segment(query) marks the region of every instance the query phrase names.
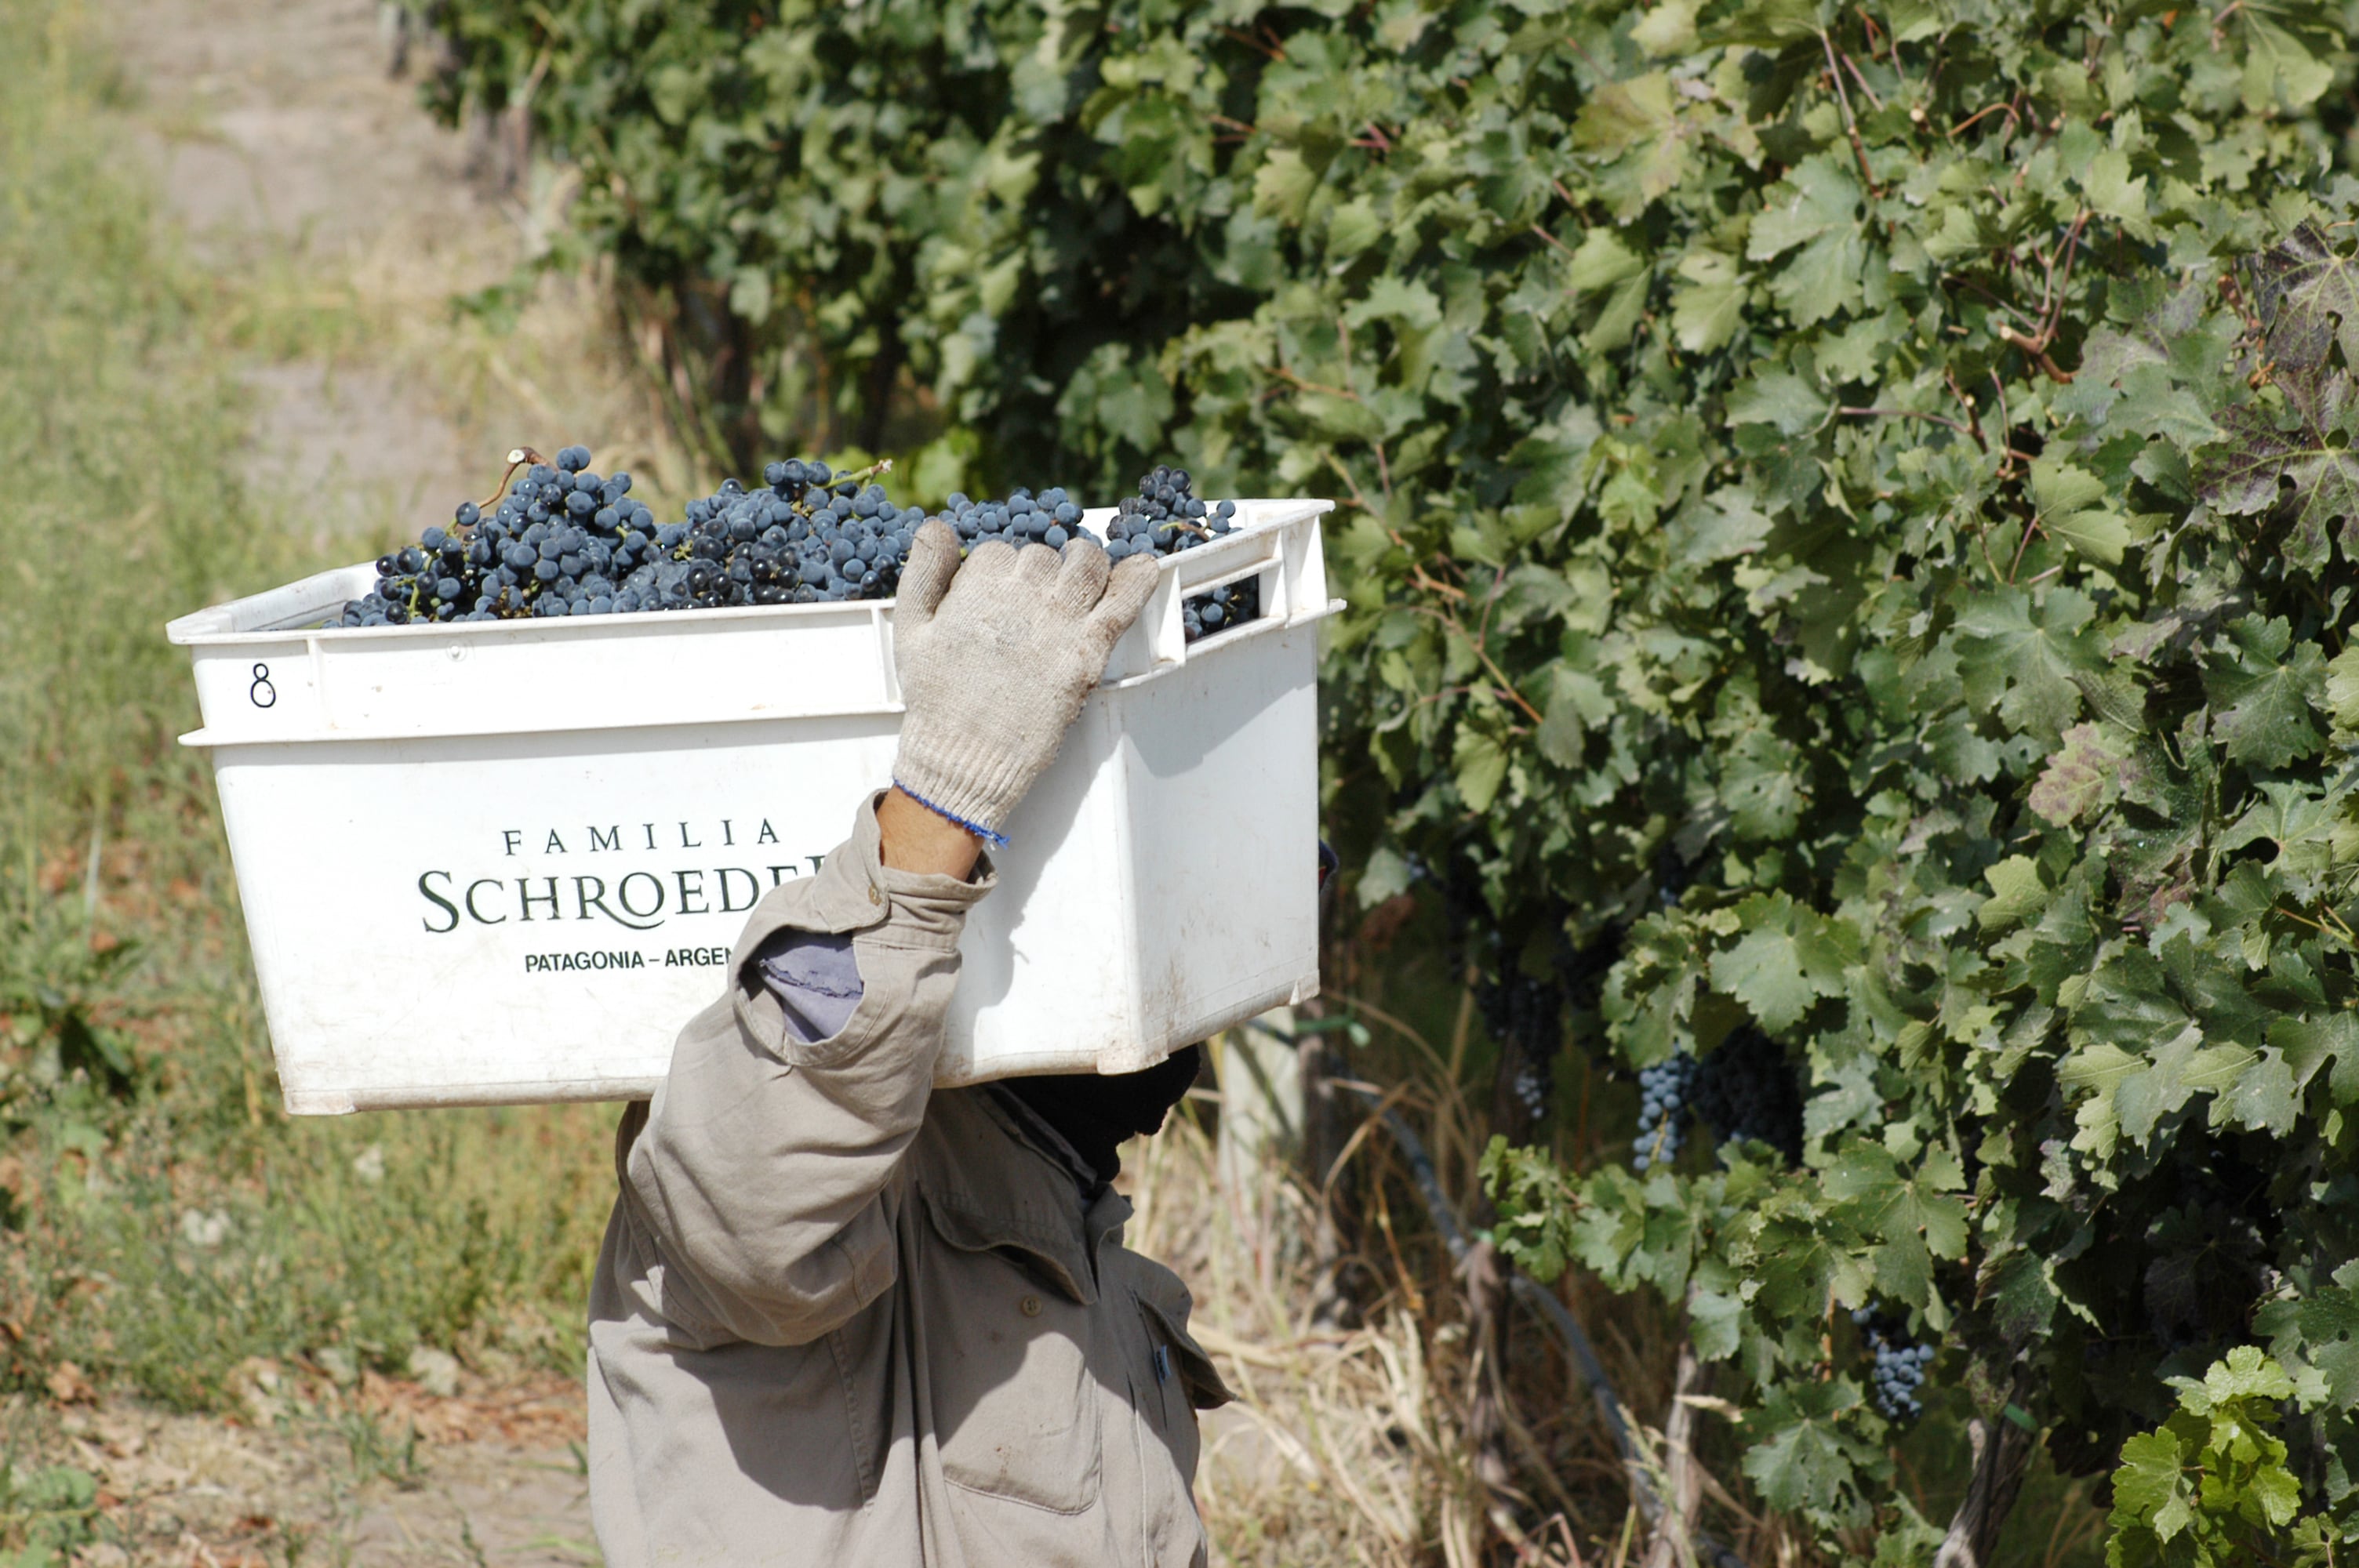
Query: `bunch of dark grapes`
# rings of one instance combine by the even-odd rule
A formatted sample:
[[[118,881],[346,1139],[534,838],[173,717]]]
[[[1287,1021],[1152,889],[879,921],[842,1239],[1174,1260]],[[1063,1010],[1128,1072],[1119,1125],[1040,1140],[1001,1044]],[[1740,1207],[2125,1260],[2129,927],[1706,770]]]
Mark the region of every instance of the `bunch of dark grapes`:
[[[1799,1078],[1783,1048],[1757,1029],[1747,1026],[1735,1032],[1699,1064],[1690,1100],[1692,1111],[1712,1129],[1719,1141],[1756,1141],[1777,1149],[1790,1162],[1799,1162],[1802,1152],[1802,1098]]]
[[[429,527],[419,543],[380,557],[376,563],[377,579],[370,594],[346,603],[340,622],[346,626],[369,626],[484,618],[475,613],[480,594],[480,573],[466,560],[467,542],[440,528]]]
[[[342,624],[357,626],[597,613],[653,606],[632,603],[622,584],[656,553],[654,517],[647,506],[628,498],[633,481],[627,473],[602,476],[591,471],[588,448],[562,448],[554,465],[536,461],[488,515],[473,502],[458,507],[452,529],[428,528],[419,543],[380,559],[373,592],[344,606]]]
[[[1632,1168],[1641,1174],[1657,1162],[1669,1164],[1675,1157],[1680,1146],[1688,1097],[1698,1072],[1698,1059],[1682,1048],[1670,1057],[1639,1070],[1641,1102],[1638,1134],[1634,1142]]]
[[[953,492],[940,517],[956,529],[965,549],[996,539],[1019,547],[1037,542],[1059,548],[1076,537],[1096,542],[1096,536],[1080,525],[1082,508],[1060,488],[1050,487],[1036,496],[1027,489],[1018,488],[1004,500],[978,502]]]
[[[1909,1422],[1922,1414],[1923,1406],[1918,1393],[1926,1380],[1926,1372],[1937,1351],[1931,1344],[1908,1341],[1900,1325],[1890,1317],[1863,1306],[1851,1314],[1872,1354],[1871,1395],[1878,1412],[1896,1423]]]
[[[1192,495],[1192,479],[1186,470],[1159,466],[1140,480],[1138,494],[1123,499],[1108,526],[1107,554],[1117,561],[1129,555],[1146,553],[1165,557],[1202,545],[1233,530],[1235,503],[1228,500],[1211,504]],[[1259,580],[1250,579],[1190,597],[1182,605],[1185,637],[1190,642],[1223,628],[1259,618]]]
[[[1503,1050],[1503,1070],[1508,1074],[1508,1088],[1528,1126],[1536,1128],[1546,1121],[1553,1091],[1553,1064],[1562,1044],[1563,989],[1559,983],[1513,972],[1494,979],[1486,976],[1476,983],[1476,997],[1488,1033]]]
[[[688,503],[686,522],[663,525],[657,534],[660,556],[631,583],[651,609],[670,610],[840,601],[891,596],[922,514],[893,504],[865,473],[838,476],[823,462],[792,460],[766,466],[763,488],[748,491],[729,479],[713,494]]]
[[[895,594],[923,512],[894,505],[868,471],[842,475],[810,459],[769,463],[761,488],[748,490],[733,479],[687,507],[685,521],[658,524],[649,508],[629,498],[631,476],[591,472],[588,448],[565,447],[552,466],[527,449],[512,454],[510,471],[531,465],[488,514],[473,502],[458,507],[451,528],[428,528],[419,543],[382,557],[372,592],[345,605],[340,623],[351,626],[703,609],[882,599]],[[1187,472],[1158,467],[1123,506],[1108,555],[1170,554],[1233,531],[1234,502],[1211,509],[1191,495]],[[985,542],[1061,546],[1095,536],[1082,526],[1080,503],[1054,487],[979,503],[955,493],[941,514],[968,549]],[[1257,583],[1247,581],[1191,597],[1183,609],[1189,639],[1259,614]]]

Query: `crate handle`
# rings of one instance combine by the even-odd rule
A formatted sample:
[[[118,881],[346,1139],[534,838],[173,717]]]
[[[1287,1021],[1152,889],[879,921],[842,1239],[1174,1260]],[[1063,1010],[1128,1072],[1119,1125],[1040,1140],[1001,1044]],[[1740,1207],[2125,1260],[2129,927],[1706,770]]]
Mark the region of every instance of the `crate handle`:
[[[1203,546],[1164,558],[1155,588],[1137,622],[1116,646],[1104,677],[1109,683],[1185,664],[1190,654],[1184,630],[1184,600],[1219,587],[1258,577],[1262,597],[1260,622],[1291,624],[1323,614],[1329,607],[1320,543],[1320,517],[1333,505],[1329,501],[1238,502],[1237,530]],[[1098,521],[1085,515],[1084,526]]]

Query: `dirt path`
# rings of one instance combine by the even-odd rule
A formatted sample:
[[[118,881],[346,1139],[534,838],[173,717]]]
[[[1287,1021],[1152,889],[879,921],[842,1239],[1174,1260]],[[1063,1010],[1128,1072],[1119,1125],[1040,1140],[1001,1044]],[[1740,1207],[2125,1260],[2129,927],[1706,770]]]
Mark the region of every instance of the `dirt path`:
[[[255,401],[246,470],[256,512],[364,555],[375,541],[448,519],[453,498],[482,492],[485,428],[551,420],[553,410],[532,406],[532,383],[491,351],[494,377],[430,374],[451,296],[505,276],[527,251],[530,213],[472,181],[467,141],[433,124],[417,105],[415,81],[392,80],[375,0],[101,0],[131,91],[133,131],[155,170],[166,211],[201,265],[222,277],[263,325],[242,376]],[[596,1563],[579,1457],[581,1390],[562,1381],[438,1400],[407,1385],[382,1385],[251,1422],[168,1417],[118,1405],[69,1413],[69,1462],[97,1475],[120,1537],[84,1554],[90,1563],[551,1564]]]
[[[391,257],[418,283],[462,288],[497,276],[517,248],[509,218],[470,182],[463,139],[437,128],[418,108],[412,83],[389,78],[375,0],[114,0],[106,14],[136,97],[135,121],[168,208],[205,265],[290,306],[322,285],[382,272]],[[258,502],[329,534],[420,525],[476,479],[449,413],[433,395],[392,370],[353,361],[310,358],[251,366],[245,377],[255,396],[254,442],[246,469]]]
[[[94,1568],[145,1563],[195,1568],[277,1568],[315,1562],[377,1568],[431,1563],[544,1565],[599,1563],[589,1526],[580,1452],[580,1390],[568,1380],[546,1379],[438,1398],[414,1386],[373,1379],[361,1390],[312,1389],[285,1400],[258,1400],[251,1421],[167,1416],[119,1405],[68,1411],[62,1424],[66,1451],[54,1456],[96,1477],[103,1523],[101,1540],[77,1558]]]

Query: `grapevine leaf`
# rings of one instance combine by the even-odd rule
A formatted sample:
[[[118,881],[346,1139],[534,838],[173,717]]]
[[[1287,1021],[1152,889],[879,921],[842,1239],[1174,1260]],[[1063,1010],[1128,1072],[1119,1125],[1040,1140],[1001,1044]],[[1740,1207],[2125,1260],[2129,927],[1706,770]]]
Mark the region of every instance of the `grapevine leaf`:
[[[1827,1382],[1783,1382],[1767,1390],[1760,1411],[1746,1419],[1747,1432],[1763,1433],[1745,1456],[1743,1467],[1772,1508],[1788,1510],[1830,1509],[1856,1467],[1873,1462],[1874,1451],[1845,1430],[1839,1418],[1858,1404],[1857,1390],[1845,1379]]]
[[[2314,229],[2304,227],[2269,252],[2256,266],[2256,289],[2269,316],[2273,385],[2223,414],[2221,442],[2208,452],[2199,476],[2199,494],[2222,512],[2252,515],[2286,504],[2294,523],[2285,548],[2289,561],[2305,570],[2317,571],[2327,562],[2337,523],[2346,552],[2359,537],[2359,458],[2352,453],[2352,434],[2359,416],[2349,366],[2359,359],[2359,274]]]
[[[2346,365],[2359,362],[2359,258],[2345,253],[2315,223],[2304,222],[2255,257],[2248,265],[2254,277],[2256,308],[2267,318],[2270,348],[2277,363],[2308,369],[2330,363],[2333,348],[2340,347]]]
[[[2147,182],[2144,177],[2132,178],[2127,154],[2112,147],[2097,154],[2080,180],[2093,211],[2125,222],[2130,232],[2142,236],[2152,231],[2147,221]]]
[[[1703,41],[1710,45],[1742,44],[1763,48],[1775,48],[1814,37],[1821,26],[1821,6],[1816,0],[1763,0],[1738,8],[1703,35]]]
[[[1724,1360],[1737,1353],[1744,1306],[1735,1296],[1700,1290],[1690,1295],[1689,1302],[1690,1334],[1699,1357],[1706,1362]]]
[[[1770,261],[1794,253],[1770,284],[1772,295],[1799,326],[1809,326],[1856,305],[1861,297],[1861,276],[1866,267],[1867,245],[1858,220],[1863,192],[1845,162],[1832,154],[1818,154],[1797,165],[1788,177],[1788,194],[1773,193],[1752,226],[1746,254],[1753,261]]]
[[[2028,482],[2042,528],[2081,553],[2112,565],[2120,562],[2130,539],[2129,529],[2116,512],[2102,504],[2108,488],[2094,473],[2071,463],[2044,457],[2033,462]]]
[[[2297,109],[2317,99],[2332,83],[2334,68],[2279,20],[2257,10],[2240,18],[2237,25],[2246,49],[2242,84],[2245,104],[2256,114],[2277,108]],[[2289,5],[2280,12],[2298,14]]]
[[[2058,1065],[2057,1079],[2067,1088],[2092,1091],[2075,1108],[2078,1130],[2071,1145],[2101,1161],[2111,1158],[2121,1124],[2114,1105],[2114,1094],[2119,1085],[2141,1068],[2140,1059],[2107,1042],[2096,1042],[2080,1048]]]
[[[1728,400],[1728,416],[1733,424],[1768,423],[1787,436],[1797,436],[1823,423],[1831,406],[1806,380],[1789,372],[1771,371],[1756,376],[1736,388]]]
[[[1784,892],[1748,898],[1734,911],[1743,935],[1734,946],[1712,957],[1710,972],[1714,985],[1746,1006],[1773,1035],[1791,1027],[1818,998],[1840,995],[1844,968],[1851,957],[1835,924],[1799,907]]]
[[[1471,724],[1461,727],[1454,753],[1456,784],[1468,811],[1479,813],[1488,810],[1505,781],[1508,764],[1507,752],[1496,739]]]
[[[1697,46],[1697,16],[1701,0],[1663,0],[1645,14],[1631,30],[1631,38],[1649,58],[1658,59],[1687,54]]]
[[[1625,81],[1606,83],[1581,110],[1571,127],[1573,146],[1599,159],[1599,189],[1607,194],[1617,219],[1635,218],[1647,205],[1674,189],[1688,169],[1690,135],[1676,115],[1670,77],[1657,70]]]
[[[2346,647],[2326,665],[2325,699],[2327,708],[2338,729],[2346,731],[2359,730],[2359,643]]]
[[[2116,1526],[2135,1522],[2151,1530],[2159,1540],[2167,1542],[2193,1521],[2193,1512],[2185,1469],[2192,1454],[2183,1449],[2180,1438],[2169,1425],[2156,1431],[2133,1436],[2122,1445],[2121,1464],[2112,1476],[2114,1498],[2113,1518]]]
[[[1954,1169],[1944,1173],[1930,1160],[1914,1174],[1904,1173],[1892,1154],[1881,1145],[1862,1142],[1847,1146],[1841,1159],[1821,1177],[1830,1196],[1854,1206],[1856,1222],[1866,1234],[1919,1238],[1933,1256],[1948,1260],[1962,1256],[1966,1243],[1966,1213],[1962,1203],[1941,1188],[1956,1186]]]
[[[2289,1523],[2300,1509],[2301,1489],[2299,1480],[2280,1464],[2260,1465],[2245,1479],[2247,1493],[2260,1502],[2265,1517],[2270,1524],[2281,1528]]]
[[[2204,685],[2219,713],[2216,723],[2232,759],[2277,768],[2318,751],[2323,740],[2312,719],[2312,707],[2322,698],[2325,681],[2324,656],[2315,643],[2307,642],[2294,649],[2288,622],[2249,615],[2227,627],[2224,647],[2205,665]]]
[[[2135,749],[2128,736],[2113,725],[2082,723],[2064,731],[2062,746],[2054,752],[2028,795],[2029,809],[2059,826],[2066,826],[2103,805],[2110,804],[2120,793],[2125,763],[2128,763]]]
[[[1785,191],[1774,191],[1752,226],[1746,252],[1749,260],[1770,261],[1832,231],[1855,224],[1862,194],[1854,178],[1843,163],[1832,154],[1820,154],[1805,160],[1788,174]]]
[[[1682,258],[1676,270],[1685,283],[1672,293],[1672,328],[1682,350],[1691,353],[1707,353],[1723,347],[1733,339],[1744,322],[1749,289],[1740,276],[1735,260],[1718,252],[1702,251]]]
[[[1318,184],[1318,175],[1293,148],[1282,148],[1272,152],[1261,164],[1253,181],[1253,199],[1256,211],[1277,218],[1288,224],[1299,223]]]
[[[1733,830],[1746,839],[1779,839],[1792,833],[1804,803],[1798,773],[1800,760],[1792,746],[1767,730],[1751,729],[1728,748],[1726,773],[1721,792]]]
[[[1407,892],[1411,884],[1412,873],[1408,860],[1390,847],[1381,847],[1368,857],[1357,883],[1357,893],[1363,907],[1372,908]]]
[[[1567,287],[1577,296],[1602,291],[1643,273],[1646,263],[1612,227],[1591,228],[1567,262],[1565,276]]]
[[[2332,1407],[2343,1411],[2359,1408],[2359,1292],[2337,1285],[2321,1288],[2299,1304],[2298,1323],[2310,1361],[2325,1376]]]
[[[1771,534],[1773,520],[1760,510],[1753,495],[1740,487],[1724,487],[1712,492],[1701,506],[1690,508],[1672,530],[1676,557],[1690,568],[1700,568],[1756,552]]]
[[[2298,371],[2282,385],[2286,402],[2275,410],[2264,400],[2227,411],[2220,421],[2223,436],[2199,473],[2199,493],[2206,503],[2225,513],[2249,514],[2267,512],[2284,502],[2294,522],[2286,547],[2288,561],[2306,572],[2325,567],[2339,523],[2345,551],[2352,549],[2354,522],[2359,522],[2359,460],[2351,451],[2349,427],[2355,415],[2349,379],[2315,371]]]
[[[2049,893],[2040,880],[2037,863],[2028,857],[2017,854],[1987,869],[1984,873],[1994,892],[1976,912],[1976,919],[1985,929],[2001,930],[2034,917],[2046,904]]]
[[[2216,1096],[2213,1126],[2234,1126],[2282,1137],[2293,1131],[2300,1111],[2300,1090],[2283,1054],[2271,1047],[2248,1063]]]
[[[2233,1401],[2249,1398],[2276,1401],[2290,1399],[2294,1391],[2292,1382],[2283,1368],[2257,1346],[2246,1345],[2232,1347],[2225,1357],[2211,1365],[2202,1380],[2202,1391],[2210,1410],[2216,1411]]]
[[[2070,589],[2054,591],[2036,610],[2028,594],[2008,587],[1977,597],[1959,616],[1957,625],[1966,655],[1960,662],[1968,700],[1980,708],[1994,707],[2007,724],[2053,746],[2079,710],[2082,696],[2073,676],[2103,668],[2102,642],[2089,627],[2095,609],[2086,597]]]
[[[2328,1085],[2334,1102],[2343,1105],[2359,1105],[2359,1016],[2340,1011],[2319,1017],[2282,1017],[2269,1024],[2268,1042],[2282,1050],[2298,1084],[2306,1087],[2321,1067],[2330,1061],[2333,1063]]]

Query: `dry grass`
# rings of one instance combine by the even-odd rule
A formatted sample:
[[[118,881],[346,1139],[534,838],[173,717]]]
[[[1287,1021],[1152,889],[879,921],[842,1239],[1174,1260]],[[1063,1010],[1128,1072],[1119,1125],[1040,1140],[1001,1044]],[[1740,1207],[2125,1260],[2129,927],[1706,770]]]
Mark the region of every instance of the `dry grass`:
[[[1325,1328],[1312,1319],[1312,1271],[1304,1241],[1314,1216],[1303,1186],[1272,1166],[1249,1192],[1219,1184],[1212,1139],[1199,1117],[1182,1114],[1158,1138],[1132,1147],[1129,1185],[1137,1208],[1128,1243],[1176,1269],[1197,1293],[1193,1329],[1238,1397],[1234,1405],[1208,1416],[1197,1494],[1221,1560],[1232,1563],[1408,1564],[1431,1561],[1438,1542],[1465,1543],[1472,1493],[1450,1401],[1437,1393],[1430,1337],[1450,1345],[1458,1336],[1433,1333],[1400,1303],[1379,1303],[1357,1328]]]
[[[1137,1207],[1129,1244],[1176,1269],[1196,1292],[1195,1332],[1238,1397],[1234,1405],[1208,1416],[1198,1496],[1220,1560],[1234,1563],[1474,1564],[1486,1562],[1489,1498],[1474,1475],[1464,1421],[1474,1372],[1448,1260],[1380,1127],[1353,1141],[1345,1159],[1361,1169],[1369,1220],[1363,1248],[1343,1268],[1363,1288],[1352,1325],[1321,1321],[1319,1266],[1308,1239],[1317,1232],[1318,1201],[1308,1184],[1272,1157],[1250,1183],[1224,1184],[1218,1179],[1217,1098],[1196,1101],[1157,1139],[1133,1146],[1128,1185]],[[1511,1439],[1523,1458],[1527,1494],[1521,1561],[1527,1563],[1625,1563],[1642,1545],[1620,1463],[1603,1422],[1551,1341],[1528,1319],[1511,1341],[1507,1382],[1520,1396]],[[1675,1352],[1670,1335],[1630,1323],[1626,1306],[1600,1348],[1624,1386],[1645,1389]]]

